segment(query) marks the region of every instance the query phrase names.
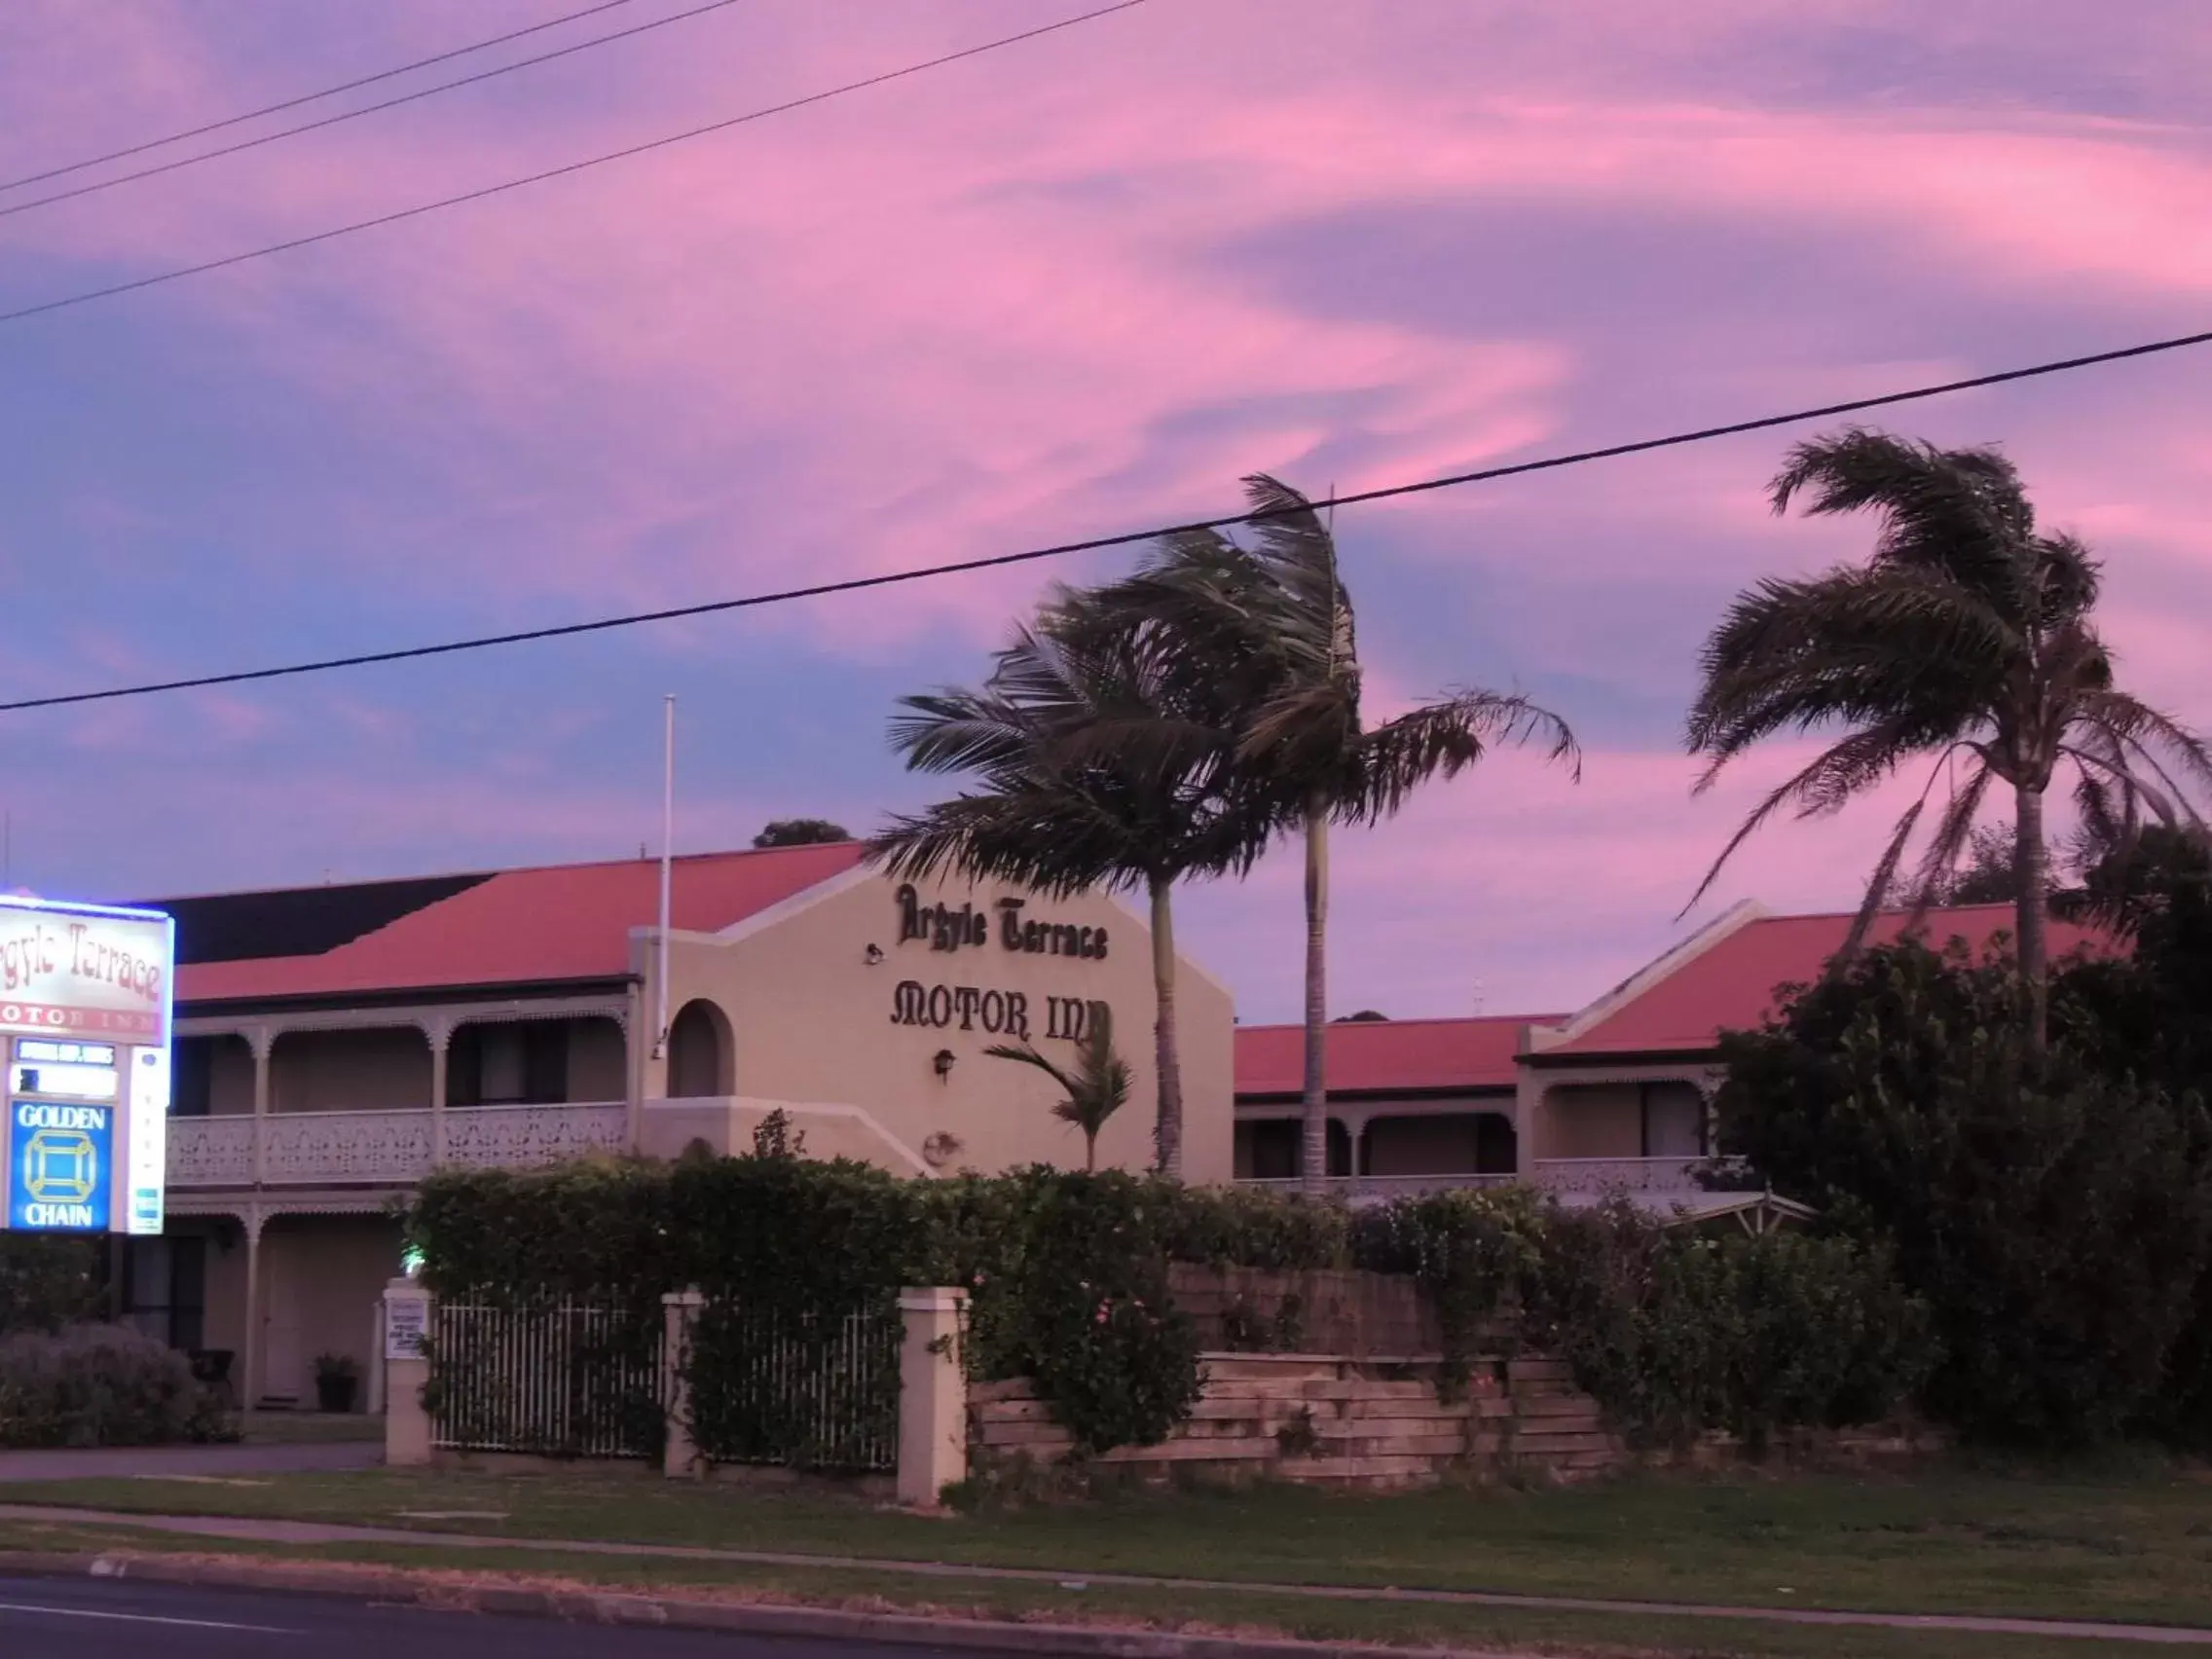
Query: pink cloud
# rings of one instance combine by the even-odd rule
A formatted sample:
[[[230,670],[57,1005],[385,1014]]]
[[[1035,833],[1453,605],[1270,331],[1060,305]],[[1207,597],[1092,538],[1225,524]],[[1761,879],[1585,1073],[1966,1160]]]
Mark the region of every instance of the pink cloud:
[[[2188,96],[2211,37],[2201,6],[2146,5],[2126,41],[2090,8],[1823,0],[1790,9],[1722,0],[1593,20],[1590,10],[1248,3],[1146,9],[1042,48],[123,303],[259,368],[264,398],[364,433],[362,463],[307,486],[274,472],[239,480],[224,501],[273,606],[343,615],[358,597],[416,596],[424,636],[886,571],[1233,508],[1235,475],[1258,466],[1346,490],[1532,455],[1616,419],[1606,438],[1987,369],[1986,343],[1899,337],[1895,300],[1805,308],[1715,270],[1712,292],[1647,302],[1626,269],[1590,330],[1327,313],[1260,288],[1221,248],[1362,210],[1545,212],[1599,227],[1641,213],[1715,243],[1734,231],[1852,244],[1905,285],[1954,283],[2042,351],[2058,312],[2119,339],[2192,324],[2212,282],[2212,153],[2199,129],[2071,113],[2018,96],[1817,97],[1758,69],[1773,30],[1890,26],[1921,54],[2026,40],[2046,69],[2076,56],[2167,97]],[[1364,613],[1382,617],[1369,699],[1380,717],[1458,680],[1512,684],[1512,670],[1636,699],[1645,737],[1607,736],[1580,786],[1507,755],[1382,830],[1341,838],[1337,966],[1344,1006],[1436,1012],[1575,1004],[1653,952],[1752,790],[1794,753],[1778,747],[1714,798],[1688,799],[1689,762],[1662,752],[1699,634],[1727,595],[1762,571],[1811,569],[1864,548],[1864,525],[1774,523],[1759,493],[1786,433],[1373,509],[1346,523]],[[794,0],[764,1],[509,95],[456,97],[5,224],[42,293],[212,256],[612,147],[1004,29],[1003,4],[886,4],[863,38]],[[327,716],[346,742],[276,778],[257,763],[307,719],[250,692],[154,714],[119,707],[69,718],[79,744],[116,755],[176,751],[179,870],[233,858],[231,826],[251,825],[269,879],[627,851],[653,817],[609,772],[570,777],[546,757],[598,713],[582,684],[461,767],[414,752],[424,732],[461,716],[369,682]],[[2145,692],[2204,719],[2202,609],[2212,579],[2199,367],[2137,368],[1899,413],[1898,423],[1950,441],[2009,440],[2053,522],[2078,524],[2109,553],[2112,636]],[[0,63],[15,151],[33,133],[136,136],[458,36],[452,8],[410,0],[351,15],[352,38],[256,62],[192,0],[104,10],[42,0],[25,36],[50,45]],[[654,647],[702,658],[763,639],[815,656],[788,698],[800,707],[852,664],[906,664],[951,638],[976,665],[1048,572],[1029,567],[657,633]],[[1284,854],[1245,888],[1195,896],[1189,936],[1268,1016],[1295,1008],[1296,862]],[[1849,904],[1891,817],[1873,802],[1830,823],[1770,830],[1723,886],[1788,905]],[[787,805],[870,823],[877,803],[755,779],[698,792],[694,823],[719,843]],[[172,633],[71,651],[119,679],[165,674],[203,644]],[[304,487],[338,543],[317,561],[245,534]],[[882,711],[823,715],[825,748],[878,750]],[[1624,365],[1592,341],[1611,321],[1655,354]],[[1482,249],[1426,280],[1483,293]],[[109,325],[91,310],[40,323],[59,339]],[[506,4],[468,12],[470,34],[534,15]],[[211,753],[227,764],[218,791],[185,769]],[[1503,668],[1462,644],[1492,625]],[[165,503],[115,499],[143,528]],[[1428,621],[1419,656],[1386,645]]]

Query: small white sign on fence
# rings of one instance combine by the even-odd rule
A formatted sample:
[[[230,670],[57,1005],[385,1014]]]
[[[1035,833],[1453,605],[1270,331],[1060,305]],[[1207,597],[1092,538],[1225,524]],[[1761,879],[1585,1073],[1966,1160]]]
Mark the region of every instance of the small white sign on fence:
[[[429,1308],[427,1300],[420,1297],[394,1298],[387,1300],[385,1356],[388,1360],[412,1360],[424,1357],[428,1331]]]

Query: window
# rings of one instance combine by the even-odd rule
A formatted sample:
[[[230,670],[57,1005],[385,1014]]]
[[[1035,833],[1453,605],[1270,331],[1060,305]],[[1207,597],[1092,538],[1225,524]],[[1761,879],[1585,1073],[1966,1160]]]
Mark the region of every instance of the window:
[[[205,1238],[197,1235],[129,1238],[125,1258],[124,1323],[174,1348],[195,1352],[203,1346],[205,1303]]]
[[[568,1099],[569,1063],[567,1023],[561,1019],[463,1026],[453,1034],[448,1059],[448,1103],[457,1107],[562,1103]]]
[[[1692,1084],[1677,1082],[1646,1083],[1640,1087],[1642,1131],[1642,1156],[1649,1158],[1702,1158],[1707,1152],[1705,1098]]]

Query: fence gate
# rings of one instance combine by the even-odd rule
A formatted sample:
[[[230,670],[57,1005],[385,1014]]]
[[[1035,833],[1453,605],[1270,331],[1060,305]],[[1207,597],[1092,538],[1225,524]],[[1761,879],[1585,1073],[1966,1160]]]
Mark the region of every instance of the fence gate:
[[[686,1363],[694,1444],[714,1462],[780,1465],[814,1470],[859,1473],[895,1472],[898,1461],[902,1321],[894,1293],[850,1311],[799,1311],[713,1301],[700,1309],[691,1331]]]
[[[425,1393],[434,1446],[443,1449],[577,1457],[649,1457],[657,1456],[666,1428],[661,1387],[663,1330],[657,1307],[648,1317],[629,1309],[562,1302],[507,1307],[440,1301],[433,1305],[430,1335],[431,1382]]]

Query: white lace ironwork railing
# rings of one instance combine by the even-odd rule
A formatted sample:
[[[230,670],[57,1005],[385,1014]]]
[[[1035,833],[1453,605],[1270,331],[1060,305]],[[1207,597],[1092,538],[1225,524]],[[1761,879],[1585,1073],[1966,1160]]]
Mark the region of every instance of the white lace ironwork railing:
[[[276,1112],[258,1119],[245,1114],[171,1119],[168,1124],[168,1182],[177,1189],[252,1185],[256,1124],[261,1136],[264,1185],[410,1184],[425,1177],[437,1163],[435,1114],[426,1109],[379,1111]],[[628,1143],[628,1111],[620,1102],[455,1108],[444,1113],[444,1162],[462,1167],[536,1167],[602,1152],[620,1152]]]

